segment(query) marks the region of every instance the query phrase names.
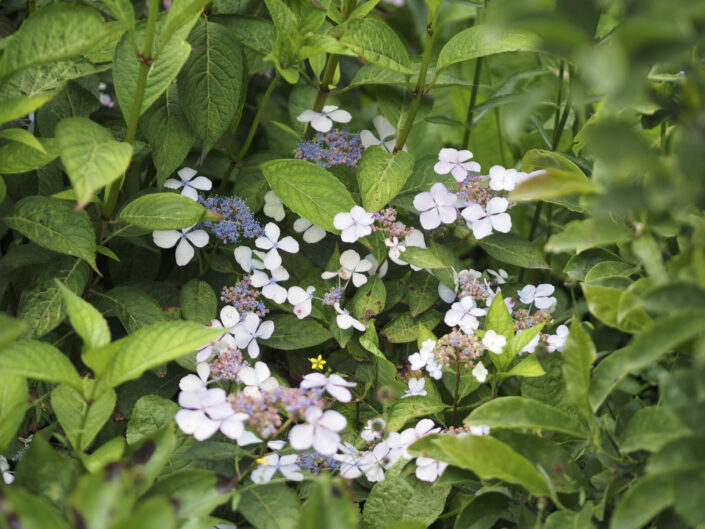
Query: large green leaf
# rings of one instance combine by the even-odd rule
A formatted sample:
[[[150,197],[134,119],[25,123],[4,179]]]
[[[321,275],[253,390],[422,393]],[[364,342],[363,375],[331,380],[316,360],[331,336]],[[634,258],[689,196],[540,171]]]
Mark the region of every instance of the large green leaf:
[[[148,491],[146,497],[166,496],[172,504],[176,506],[177,516],[184,518],[189,517],[203,517],[207,515],[217,506],[227,501],[231,494],[232,488],[227,481],[222,481],[214,472],[198,469],[187,469],[172,473],[158,480],[156,484]]]
[[[270,338],[266,340],[261,340],[262,344],[276,349],[285,350],[290,350],[301,349],[314,346],[324,342],[333,337],[330,331],[314,320],[309,318],[301,320],[293,315],[276,314],[267,319],[274,322],[274,331]]]
[[[249,488],[240,496],[238,510],[256,529],[294,529],[298,526],[297,522],[299,515],[300,506],[298,498],[295,492],[284,484],[266,484]]]
[[[82,380],[70,360],[56,348],[47,343],[27,339],[14,342],[0,351],[0,371],[9,375],[17,375],[38,380],[55,383],[63,383],[79,391],[83,390]]]
[[[468,435],[460,437],[445,435],[434,435],[424,437],[412,445],[409,451],[414,455],[422,455],[446,462],[457,467],[473,471],[480,479],[499,479],[522,486],[529,492],[536,496],[549,496],[549,488],[544,478],[529,460],[520,455],[505,443],[488,436],[479,436]]]
[[[189,41],[193,48],[191,55],[180,73],[177,84],[181,103],[188,121],[202,144],[202,154],[207,153],[220,138],[231,123],[236,113],[243,85],[243,70],[242,55],[239,44],[230,31],[225,26],[201,19],[189,36]]]
[[[374,146],[365,150],[359,163],[357,171],[357,176],[363,207],[370,212],[376,212],[393,199],[401,191],[412,172],[414,165],[414,157],[406,152],[401,151],[394,155],[378,146]]]
[[[85,206],[91,199],[96,191],[120,178],[129,165],[132,155],[132,146],[128,143],[115,141],[111,132],[87,118],[76,117],[63,119],[56,128],[56,136],[59,142],[61,159],[74,189],[79,207]]]
[[[181,289],[180,294],[181,312],[184,319],[198,322],[204,324],[208,324],[212,319],[216,317],[217,303],[217,297],[211,286],[207,282],[196,279],[192,279],[185,284]]]
[[[51,394],[51,405],[64,431],[72,446],[79,451],[83,451],[88,448],[94,439],[113,412],[117,398],[115,392],[111,389],[105,390],[93,401],[89,404],[85,401],[81,393],[66,385],[61,384],[54,389]]]
[[[407,286],[407,299],[410,313],[413,317],[417,316],[429,308],[439,299],[438,290],[439,281],[433,276],[427,273],[421,272],[413,272],[410,276]]]
[[[154,163],[157,170],[157,185],[162,186],[166,180],[182,163],[194,142],[194,135],[189,126],[181,104],[176,85],[170,85],[164,93],[145,113],[140,121],[140,128],[150,144]]]
[[[536,171],[542,172],[521,183],[515,190],[510,193],[510,199],[519,201],[524,200],[542,200],[556,198],[571,194],[588,194],[598,192],[598,187],[590,181],[579,167],[559,153],[538,149],[532,149],[525,154],[522,160],[522,171],[529,173]]]
[[[98,310],[79,296],[57,279],[55,279],[55,283],[61,292],[65,303],[69,318],[74,329],[84,342],[84,347],[90,349],[103,346],[109,343],[111,338],[109,329],[107,323]]]
[[[132,333],[141,328],[167,319],[166,315],[157,301],[150,295],[135,287],[124,285],[120,285],[103,294],[99,294],[100,303],[99,307],[108,315],[118,317],[128,333]]]
[[[387,24],[377,19],[366,18],[353,20],[347,24],[344,35],[339,42],[367,61],[389,70],[407,74],[412,74],[411,64],[405,47],[401,40]]]
[[[79,257],[95,268],[95,235],[91,221],[85,211],[75,211],[73,205],[68,201],[42,196],[30,196],[22,199],[15,205],[10,215],[4,219],[8,226],[24,235],[40,246],[59,253]]]
[[[374,275],[369,278],[367,282],[359,288],[352,299],[350,304],[352,313],[355,318],[366,320],[382,312],[385,306],[386,296],[386,289],[382,280],[379,276]]]
[[[396,431],[403,427],[406,423],[416,418],[432,416],[450,407],[439,400],[433,400],[428,396],[414,396],[398,400],[391,407],[387,421],[387,429],[390,431]]]
[[[144,195],[130,202],[121,209],[118,215],[119,219],[137,227],[150,230],[162,230],[181,229],[193,226],[199,221],[206,210],[201,204],[177,193],[164,192]]]
[[[44,154],[49,154],[37,138],[27,130],[22,128],[7,128],[0,130],[0,139],[7,140],[25,145]]]
[[[510,396],[497,398],[486,403],[477,408],[463,422],[472,426],[489,425],[492,429],[513,428],[526,428],[556,431],[580,438],[586,437],[587,431],[583,426],[570,416],[547,404],[524,397],[517,397]]]
[[[529,51],[536,50],[539,42],[535,36],[527,33],[512,32],[502,28],[491,27],[486,25],[475,25],[454,35],[442,48],[437,61],[436,75],[449,66],[456,63],[495,54],[516,51]]]
[[[38,169],[48,164],[59,156],[59,148],[57,140],[53,138],[36,138],[43,148],[44,152],[23,143],[13,142],[0,147],[0,174],[19,174],[24,173]]]
[[[29,529],[51,528],[54,529],[69,529],[70,526],[53,506],[51,506],[39,496],[32,493],[18,486],[3,488],[4,504],[5,513],[13,513],[17,526]]]
[[[91,8],[65,4],[58,4],[39,9],[23,23],[18,31],[9,39],[0,62],[0,78],[8,76],[14,72],[44,63],[66,59],[77,55],[103,37],[103,21],[99,12]]]
[[[316,487],[313,493],[302,507],[298,529],[357,529],[359,525],[359,510],[346,490],[346,482],[332,482],[327,474],[321,473],[316,481]]]
[[[546,252],[581,252],[590,248],[630,241],[635,237],[633,230],[609,217],[595,217],[584,220],[575,220],[566,224],[562,232],[554,234],[547,242],[545,248]]]
[[[0,125],[26,116],[39,108],[50,100],[51,96],[45,96],[23,97],[21,96],[8,99],[0,100]]]
[[[79,117],[88,118],[92,113],[101,108],[101,104],[94,94],[82,86],[77,82],[67,82],[61,91],[57,93],[51,101],[39,109],[36,115],[36,121],[40,134],[45,137],[51,137],[55,136],[56,127],[63,119],[71,117]]]
[[[692,435],[692,431],[682,424],[667,408],[659,406],[650,406],[639,410],[630,418],[623,435],[623,439],[620,445],[620,452],[633,452],[639,450],[647,450],[651,452],[658,452],[667,444],[676,439]]]
[[[25,410],[29,405],[27,400],[28,394],[28,387],[26,379],[22,376],[2,373],[0,376],[0,450],[4,451],[8,444],[14,440],[20,426],[24,419]]]
[[[549,267],[540,251],[535,244],[510,233],[505,234],[501,233],[494,233],[478,241],[481,248],[487,252],[490,256],[499,261],[524,268],[537,269],[548,269]]]
[[[589,400],[590,376],[591,369],[596,357],[596,349],[590,337],[575,317],[571,324],[569,334],[563,349],[563,376],[566,386],[566,391],[586,419],[591,420],[593,415]]]
[[[263,163],[260,167],[271,188],[287,207],[298,215],[323,228],[330,232],[338,234],[333,224],[333,219],[337,213],[349,212],[355,204],[354,200],[342,182],[328,171],[310,162],[293,159],[281,159]]]
[[[671,506],[675,501],[675,487],[673,476],[665,476],[655,475],[643,477],[630,486],[617,504],[610,522],[610,529],[638,529],[644,526],[661,511]]]

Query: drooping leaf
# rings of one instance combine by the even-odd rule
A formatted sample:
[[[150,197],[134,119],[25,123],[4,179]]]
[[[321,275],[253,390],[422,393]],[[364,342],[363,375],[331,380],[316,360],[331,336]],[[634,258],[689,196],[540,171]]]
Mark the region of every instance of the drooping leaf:
[[[59,149],[57,140],[53,138],[37,138],[45,152],[36,149],[23,143],[13,142],[0,147],[0,174],[20,174],[35,170],[45,166],[51,162],[59,156]]]
[[[82,380],[70,360],[56,348],[47,343],[26,339],[15,342],[0,350],[0,371],[9,375],[16,375],[43,381],[55,383],[63,383],[79,391],[83,390]]]

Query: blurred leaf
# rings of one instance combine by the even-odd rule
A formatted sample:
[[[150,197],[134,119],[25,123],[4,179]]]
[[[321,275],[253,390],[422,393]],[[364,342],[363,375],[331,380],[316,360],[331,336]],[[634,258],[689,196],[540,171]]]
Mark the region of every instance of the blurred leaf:
[[[529,151],[523,156],[521,168],[523,172],[530,173],[537,171],[542,171],[521,183],[509,196],[510,200],[518,201],[527,200],[542,200],[561,197],[572,194],[586,194],[595,193],[599,191],[596,185],[591,182],[577,165],[558,153],[538,149],[534,149]]]
[[[566,391],[588,422],[592,420],[593,415],[589,400],[590,376],[592,366],[596,358],[596,349],[590,337],[581,325],[578,319],[574,318],[571,323],[570,330],[563,349],[563,375],[566,385]]]
[[[36,138],[47,154],[23,143],[13,142],[0,147],[0,174],[17,174],[26,173],[41,168],[48,164],[59,156],[59,148],[57,140],[53,138]]]
[[[624,432],[622,441],[620,445],[620,450],[627,453],[639,450],[646,450],[650,452],[657,452],[670,442],[681,437],[692,435],[692,431],[686,427],[672,414],[664,407],[651,406],[638,410],[630,419]]]
[[[35,96],[31,97],[23,96],[0,100],[0,124],[7,123],[24,117],[36,110],[46,103],[51,100],[51,96]]]
[[[494,233],[478,241],[479,246],[488,253],[493,258],[501,262],[532,269],[548,269],[550,268],[538,248],[531,242],[509,233],[505,234],[499,233]]]
[[[554,234],[546,243],[545,250],[554,253],[574,251],[578,253],[590,248],[620,243],[630,241],[634,235],[633,231],[625,225],[606,217],[595,217],[584,220],[577,220],[567,223],[562,232]]]
[[[346,491],[346,484],[343,480],[331,481],[327,474],[321,474],[316,482],[316,488],[301,509],[299,529],[354,529],[358,527],[359,519],[358,509],[352,501],[352,499]]]
[[[28,396],[28,387],[27,382],[24,377],[16,375],[2,373],[0,376],[0,451],[4,451],[10,442],[14,440],[18,430],[24,418],[26,409],[29,405],[27,400]]]
[[[387,429],[392,432],[397,431],[413,419],[421,417],[428,417],[441,412],[450,407],[440,401],[433,401],[430,396],[413,396],[396,401],[391,407],[387,421]],[[430,384],[432,382],[426,381]]]
[[[233,485],[228,479],[218,477],[215,473],[204,470],[188,469],[172,473],[162,478],[147,492],[146,497],[166,496],[172,504],[176,505],[176,513],[179,518],[206,516],[217,506],[226,502],[232,493]]]
[[[297,522],[300,508],[296,493],[284,484],[266,484],[258,486],[253,486],[241,493],[238,510],[256,529],[294,529],[298,526]]]

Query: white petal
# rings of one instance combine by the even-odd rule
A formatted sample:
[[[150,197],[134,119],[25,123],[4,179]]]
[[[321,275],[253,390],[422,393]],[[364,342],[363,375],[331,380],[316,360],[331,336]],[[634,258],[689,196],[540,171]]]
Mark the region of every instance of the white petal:
[[[352,118],[350,113],[342,109],[338,109],[328,113],[328,116],[333,120],[337,122],[344,123],[348,123]]]
[[[189,185],[185,185],[181,191],[181,195],[186,197],[194,201],[198,201],[199,196],[197,190],[192,187]]]
[[[339,230],[344,230],[352,226],[355,222],[351,214],[347,212],[343,212],[335,215],[334,220],[334,227]]]
[[[336,453],[337,451],[340,440],[340,436],[335,432],[322,428],[317,428],[314,433],[313,444],[314,449],[323,455],[330,456]]]
[[[465,179],[467,175],[467,171],[460,165],[455,165],[451,171],[451,173],[454,178],[457,182],[463,182]]]
[[[303,218],[299,218],[293,222],[293,229],[298,233],[299,233],[303,232],[309,228],[312,224],[311,222]]]
[[[374,145],[379,145],[383,142],[379,139],[369,130],[362,130],[360,133],[360,139],[362,146],[366,149]]]
[[[316,387],[321,387],[326,385],[328,380],[326,376],[322,373],[317,373],[313,372],[315,373],[310,373],[304,376],[300,384],[300,388],[306,389]]]
[[[282,260],[276,248],[271,248],[266,254],[264,259],[264,263],[265,267],[269,270],[273,270],[280,267],[282,263]]]
[[[540,284],[536,287],[535,296],[538,297],[544,297],[549,296],[553,294],[555,290],[554,286],[550,284]]]
[[[247,348],[248,355],[253,359],[258,357],[260,352],[259,346],[254,338],[249,344]]]
[[[290,464],[288,465],[284,465],[279,467],[279,469],[282,474],[286,478],[293,481],[299,481],[303,480],[304,476],[297,464]]]
[[[438,159],[441,161],[456,163],[458,160],[458,151],[453,148],[442,148],[439,152]]]
[[[255,364],[255,368],[257,384],[260,384],[269,378],[271,373],[267,365],[263,362],[260,361]]]
[[[441,219],[439,214],[437,208],[433,208],[420,214],[420,222],[423,228],[427,230],[431,230],[437,228],[441,223]]]
[[[352,274],[352,281],[355,287],[359,287],[367,283],[367,279],[368,280],[366,276],[360,273],[356,272]]]
[[[201,229],[189,232],[186,234],[186,238],[193,244],[197,247],[201,248],[207,245],[209,240],[208,233]]]
[[[501,213],[499,214],[491,215],[490,218],[492,226],[495,230],[503,233],[507,233],[511,230],[512,224],[511,216],[507,213]]]
[[[441,220],[444,224],[451,224],[456,220],[457,216],[457,211],[454,207],[442,206],[438,207],[439,216]]]
[[[197,174],[197,170],[191,168],[185,167],[184,167],[177,172],[178,175],[183,181],[188,182]]]
[[[326,236],[326,232],[324,229],[314,225],[310,225],[312,226],[304,232],[303,237],[304,241],[310,244],[316,243],[322,240]]]
[[[487,217],[471,223],[471,227],[474,237],[479,240],[491,234],[492,230],[492,224],[490,219]]]
[[[331,130],[333,123],[331,119],[324,115],[320,115],[315,117],[311,120],[311,126],[316,130],[320,132],[327,132]]]
[[[244,446],[261,442],[261,439],[251,432],[246,429],[237,439],[238,446]]]
[[[279,248],[289,253],[297,253],[299,250],[299,244],[294,238],[290,236],[286,236],[280,240],[278,244]]]
[[[298,424],[292,428],[289,434],[289,441],[292,447],[296,450],[304,450],[310,448],[313,443],[314,425],[310,424]]]
[[[239,322],[240,318],[239,312],[233,307],[228,305],[222,308],[220,314],[220,318],[225,328],[231,328],[235,326]]]
[[[350,402],[352,398],[352,393],[347,388],[331,384],[326,385],[326,391],[337,400],[344,403]]]
[[[181,181],[171,178],[170,178],[165,181],[163,187],[171,189],[177,189],[183,186],[184,185]]]
[[[202,420],[206,418],[204,413],[199,410],[190,410],[182,409],[176,413],[175,420],[180,429],[187,434],[193,434],[202,422]]]
[[[321,114],[312,110],[308,109],[308,110],[303,111],[297,118],[298,121],[303,122],[309,122],[313,119],[320,115]]]
[[[448,303],[452,303],[455,299],[456,295],[454,291],[441,282],[439,282],[438,288],[438,292],[439,296],[444,302]]]
[[[266,285],[270,282],[270,278],[265,272],[259,271],[254,271],[250,276],[250,284],[256,288],[260,288]]]
[[[294,286],[289,288],[287,295],[287,299],[290,304],[295,305],[300,303],[309,298],[308,294],[306,292],[302,287]]]
[[[179,387],[182,391],[187,392],[191,392],[199,390],[204,388],[204,383],[201,378],[194,374],[189,374],[182,378],[179,383]]]
[[[508,202],[506,198],[500,197],[493,197],[487,204],[486,210],[488,214],[495,214],[505,212],[508,206]]]
[[[339,107],[335,105],[325,105],[322,109],[323,112],[328,113],[332,112],[338,109]]]
[[[238,372],[238,378],[245,384],[249,386],[255,386],[258,384],[257,375],[255,369],[249,366],[243,366]]]
[[[181,232],[174,230],[170,230],[166,231],[154,231],[152,235],[153,235],[153,241],[155,245],[161,248],[171,248],[178,242],[181,237]]]
[[[428,210],[434,207],[435,203],[432,195],[428,192],[421,192],[415,196],[413,200],[413,204],[416,209],[421,212]]]
[[[340,263],[343,267],[349,271],[355,270],[356,267],[361,260],[359,253],[354,250],[350,249],[343,252],[340,257]]]
[[[381,115],[377,115],[379,116],[374,117],[372,121],[375,128],[379,135],[382,140],[386,139],[396,134],[396,130],[393,125],[389,122],[387,118]]]
[[[207,191],[212,189],[212,183],[210,179],[204,176],[199,176],[188,183],[189,185],[198,190]]]
[[[259,326],[256,334],[257,338],[265,339],[269,339],[273,333],[275,326],[273,321],[263,321]]]
[[[184,266],[190,262],[194,256],[195,252],[192,246],[188,242],[185,238],[182,238],[177,246],[175,254],[176,264],[179,266]]]

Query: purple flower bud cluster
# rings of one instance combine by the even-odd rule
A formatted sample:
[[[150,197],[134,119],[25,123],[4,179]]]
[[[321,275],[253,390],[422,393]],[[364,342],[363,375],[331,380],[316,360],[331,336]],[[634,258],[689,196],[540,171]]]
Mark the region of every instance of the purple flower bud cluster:
[[[236,394],[232,394],[228,395],[228,400],[236,413],[242,412],[250,415],[246,423],[254,429],[261,437],[266,438],[274,436],[282,424],[281,418],[276,407],[272,406],[260,395],[249,393],[243,391]]]
[[[385,208],[374,214],[373,217],[374,221],[378,223],[378,225],[373,225],[373,231],[381,231],[387,234],[388,237],[395,237],[401,239],[411,234],[415,228],[407,226],[401,222],[397,221],[397,211],[393,208]]]
[[[269,310],[258,298],[262,291],[251,286],[249,276],[245,276],[244,278],[233,286],[222,288],[220,300],[232,306],[242,315],[251,312],[256,314],[260,319],[264,319]]]
[[[322,469],[334,469],[338,467],[339,462],[335,460],[333,456],[325,456],[314,451],[313,451],[300,454],[297,460],[297,464],[303,469],[310,471],[316,477]]]
[[[305,389],[280,386],[272,390],[263,394],[265,401],[273,406],[277,406],[284,409],[293,420],[300,420],[304,415],[306,409],[311,406],[324,407],[323,396],[323,388],[319,387]]]
[[[484,209],[489,201],[489,200],[500,194],[492,190],[480,176],[474,175],[468,175],[464,181],[457,184],[457,194],[458,198],[467,202],[468,203],[479,203]]]
[[[484,347],[481,341],[477,335],[468,335],[457,329],[453,329],[451,332],[441,337],[437,342],[434,349],[434,353],[437,360],[447,366],[453,365],[457,362],[463,363],[470,367],[474,367],[473,360],[483,355]]]
[[[534,326],[543,323],[547,326],[551,325],[553,323],[553,319],[550,313],[544,310],[538,310],[532,314],[530,314],[528,309],[514,309],[513,314],[515,331],[523,330]]]
[[[238,373],[242,367],[250,365],[247,361],[243,359],[243,354],[237,349],[232,347],[221,352],[217,359],[210,363],[210,376],[212,380],[217,381],[225,380],[228,381],[236,381]]]
[[[340,302],[343,293],[343,289],[339,287],[332,287],[329,291],[325,292],[322,301],[323,304],[332,306]]]
[[[205,207],[223,218],[216,221],[202,221],[198,226],[209,228],[216,237],[228,243],[237,243],[241,238],[252,239],[260,236],[264,231],[242,199],[238,197],[213,196],[208,198],[199,200]]]
[[[325,133],[319,132],[310,140],[301,142],[294,152],[295,158],[309,161],[325,168],[341,165],[346,165],[350,167],[357,167],[362,152],[359,134],[352,134],[348,131],[335,128]]]

